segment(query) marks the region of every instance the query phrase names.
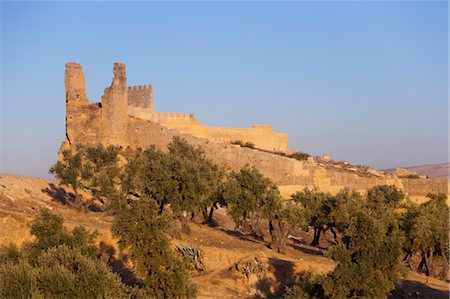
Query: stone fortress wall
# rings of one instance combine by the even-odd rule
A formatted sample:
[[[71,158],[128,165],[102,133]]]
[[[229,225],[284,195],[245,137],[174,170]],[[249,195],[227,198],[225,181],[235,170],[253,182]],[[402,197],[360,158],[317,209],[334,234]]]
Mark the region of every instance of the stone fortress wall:
[[[128,115],[138,118],[158,123],[166,127],[175,129],[182,133],[190,134],[195,136],[212,140],[217,140],[229,142],[235,141],[248,142],[252,143],[258,148],[271,151],[289,152],[288,141],[288,135],[282,133],[274,132],[271,125],[254,125],[250,128],[227,128],[204,126],[195,118],[193,114],[169,112],[154,112],[153,90],[151,85],[145,85],[143,86],[129,86],[127,90],[128,92]]]
[[[416,200],[423,200],[428,192],[436,192],[449,193],[448,179],[400,179],[396,175],[382,172],[377,170],[354,167],[343,168],[337,165],[328,164],[316,158],[300,161],[273,153],[234,145],[229,142],[233,140],[252,141],[258,146],[267,150],[270,146],[276,149],[278,140],[282,144],[281,148],[288,150],[287,135],[273,132],[270,126],[256,125],[252,128],[236,129],[227,129],[202,126],[193,115],[182,113],[162,113],[153,111],[152,86],[127,86],[125,65],[121,63],[114,63],[114,77],[110,87],[106,88],[101,103],[89,104],[85,91],[85,79],[80,65],[76,63],[67,63],[65,77],[66,93],[66,139],[61,148],[65,149],[78,144],[117,144],[133,148],[155,146],[165,151],[174,136],[181,136],[193,145],[201,146],[207,156],[215,162],[229,170],[238,170],[246,164],[254,166],[277,184],[285,197],[304,188],[314,188],[335,193],[344,188],[364,191],[376,185],[384,184],[395,185],[404,190],[408,195]],[[262,143],[267,139],[267,144]]]

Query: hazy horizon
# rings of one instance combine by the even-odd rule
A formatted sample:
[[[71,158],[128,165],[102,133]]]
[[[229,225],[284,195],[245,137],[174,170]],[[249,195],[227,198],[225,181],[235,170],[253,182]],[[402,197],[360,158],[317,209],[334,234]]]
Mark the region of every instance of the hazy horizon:
[[[329,154],[332,158],[382,169],[449,162],[448,149],[448,2],[189,2],[1,2],[1,35],[0,172],[49,178],[48,169],[56,160],[59,147],[65,136],[64,64],[71,61],[80,62],[85,73],[87,93],[91,103],[99,102],[104,89],[111,84],[113,62],[120,61],[127,64],[128,85],[153,84],[156,111],[193,113],[203,125],[223,127],[248,127],[256,123],[271,124],[276,131],[290,134],[290,147],[315,155]]]

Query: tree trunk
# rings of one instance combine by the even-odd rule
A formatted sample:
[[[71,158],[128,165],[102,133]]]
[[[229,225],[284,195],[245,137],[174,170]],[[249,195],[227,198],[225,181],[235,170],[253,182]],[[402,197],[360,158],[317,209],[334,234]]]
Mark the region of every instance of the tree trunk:
[[[273,250],[274,249],[276,241],[276,237],[275,235],[274,228],[272,220],[269,220],[269,233],[271,237],[272,242],[271,242],[270,246]]]
[[[279,220],[278,221],[279,231],[278,248],[278,252],[280,253],[284,253],[284,249],[286,245],[290,231],[290,225],[286,223]]]
[[[210,209],[208,218],[208,222],[210,225],[213,224],[213,215],[215,208],[213,205]]]
[[[434,255],[434,250],[432,247],[430,250],[429,266],[429,270],[430,274],[428,275],[432,276],[434,273],[434,261],[433,263]]]
[[[312,242],[311,243],[312,246],[318,246],[319,244],[319,239],[321,234],[322,228],[323,227],[314,227],[314,237]]]
[[[190,228],[186,217],[182,215],[179,218],[181,223],[182,229],[183,232],[187,234],[190,234],[191,233],[191,229]]]
[[[157,214],[161,215],[163,213],[164,209],[164,202],[161,202],[159,208],[159,213]]]
[[[426,270],[426,275],[429,276],[430,276],[430,270],[428,256],[427,258],[428,253],[424,251],[422,251],[423,259],[424,257],[424,262]]]
[[[333,227],[330,227],[330,231],[332,232],[334,239],[334,240],[337,245],[338,241],[337,238],[337,234]]]
[[[441,276],[440,278],[445,280],[448,279],[448,270],[449,265],[448,264],[448,259],[445,250],[447,245],[445,244],[440,244],[440,248],[441,254],[443,258],[444,262],[443,265],[443,269],[440,276]]]
[[[209,218],[208,219],[208,214],[207,207],[204,207],[202,210],[202,215],[204,219],[204,223],[207,223]]]

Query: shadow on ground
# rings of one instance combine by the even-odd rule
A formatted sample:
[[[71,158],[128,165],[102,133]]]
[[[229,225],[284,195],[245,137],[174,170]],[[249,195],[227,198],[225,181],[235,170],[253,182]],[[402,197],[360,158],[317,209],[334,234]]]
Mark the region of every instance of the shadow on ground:
[[[259,243],[259,242],[255,240],[250,236],[245,235],[238,231],[230,230],[222,228],[218,228],[219,230],[224,232],[229,235],[232,236],[239,238],[241,240],[247,241],[255,243]]]
[[[109,257],[108,263],[111,267],[113,272],[118,274],[121,278],[122,282],[128,285],[133,286],[142,286],[142,282],[138,279],[133,271],[127,266],[128,260],[128,256],[124,255],[121,259],[116,257],[116,250],[111,245],[104,243],[106,242],[100,241],[99,247],[100,253],[105,255]]]
[[[304,252],[304,253],[309,254],[320,256],[324,256],[324,255],[320,247],[318,248],[309,248],[304,246],[308,244],[306,242],[295,239],[291,239],[292,241],[292,242],[289,246],[297,250]]]
[[[424,283],[417,282],[417,281],[406,280],[399,284],[398,284],[396,288],[391,294],[388,298],[445,298],[449,298],[450,292],[448,291],[444,291],[436,289],[431,286]]]
[[[283,260],[276,258],[269,258],[269,263],[268,267],[270,271],[274,273],[275,279],[266,277],[258,281],[256,287],[261,294],[266,298],[281,298],[285,292],[286,286],[293,284],[294,274],[294,263],[290,261]]]
[[[56,186],[55,184],[49,182],[48,187],[47,187],[41,190],[42,192],[47,194],[53,198],[56,201],[63,205],[72,205],[75,203],[76,199],[75,195],[71,192],[67,192],[64,188]]]

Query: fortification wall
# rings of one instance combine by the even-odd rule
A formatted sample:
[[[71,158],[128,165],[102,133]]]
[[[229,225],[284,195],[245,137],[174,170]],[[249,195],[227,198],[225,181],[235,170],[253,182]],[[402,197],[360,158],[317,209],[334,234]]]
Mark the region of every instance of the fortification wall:
[[[141,85],[139,86],[128,86],[127,90],[128,96],[128,106],[136,107],[144,109],[150,112],[154,112],[153,90],[151,85]]]
[[[404,187],[405,192],[412,196],[420,196],[424,194],[424,192],[438,193],[442,193],[449,194],[449,179],[445,178],[441,178],[427,179],[423,178],[415,179],[402,178],[401,180]]]
[[[72,107],[67,109],[66,124],[66,137],[71,144],[90,144],[103,143],[104,137],[102,123],[102,110],[98,104],[94,104],[75,108]]]
[[[279,186],[283,196],[287,197],[304,188],[315,188],[335,194],[344,187],[360,191],[364,191],[376,185],[384,184],[395,185],[404,190],[416,200],[422,200],[428,192],[440,192],[448,194],[448,179],[400,179],[393,175],[386,175],[371,169],[355,168],[335,169],[312,160],[300,161],[275,154],[230,144],[231,140],[251,141],[258,147],[270,150],[287,150],[288,140],[286,134],[273,132],[271,126],[256,125],[251,128],[238,129],[218,128],[203,126],[192,115],[176,113],[154,113],[145,108],[128,104],[128,90],[126,84],[125,65],[116,62],[114,69],[114,77],[110,87],[106,88],[101,104],[90,105],[85,93],[84,78],[81,68],[78,64],[71,63],[66,65],[66,140],[61,149],[80,144],[117,144],[134,148],[143,148],[153,145],[165,151],[175,135],[180,135],[193,145],[200,146],[211,160],[229,170],[237,171],[247,164],[257,168]],[[136,94],[140,94],[140,89],[131,88],[137,93],[131,96],[132,102],[140,105],[140,100],[136,100]],[[276,143],[279,148],[273,146]]]
[[[162,112],[152,112],[147,109],[129,105],[128,110],[129,115],[140,119],[154,122],[171,129],[175,129],[184,134],[190,134],[196,137],[227,142],[238,141],[247,142],[251,142],[258,148],[270,151],[274,151],[289,152],[288,139],[288,135],[282,133],[274,132],[271,125],[254,125],[250,128],[227,128],[204,126],[195,118],[193,114],[182,113]]]
[[[369,171],[366,176],[361,176],[354,172],[348,171],[327,169],[314,162],[306,161],[300,161],[274,154],[237,146],[223,142],[198,138],[189,134],[180,134],[191,144],[202,147],[208,157],[218,164],[229,170],[238,170],[247,164],[254,166],[278,185],[284,197],[289,197],[292,193],[308,188],[315,188],[335,194],[344,188],[348,188],[363,192],[374,186],[383,184],[394,185],[404,190],[403,180],[391,175],[384,177],[373,176]],[[146,147],[153,144],[164,151],[175,135],[181,135],[175,130],[169,129],[158,124],[131,117],[130,116],[129,127],[130,142],[133,147]],[[423,184],[413,190],[407,187],[405,191],[414,193],[415,199],[423,199],[428,192],[438,192],[449,193],[445,185],[426,178]]]

